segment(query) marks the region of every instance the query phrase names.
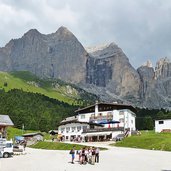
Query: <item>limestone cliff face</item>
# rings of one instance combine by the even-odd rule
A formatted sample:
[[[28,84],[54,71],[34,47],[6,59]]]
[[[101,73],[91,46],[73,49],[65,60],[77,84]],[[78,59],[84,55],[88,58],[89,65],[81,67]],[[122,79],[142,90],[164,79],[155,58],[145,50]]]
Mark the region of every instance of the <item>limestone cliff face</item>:
[[[171,64],[167,58],[163,59],[162,59],[157,62],[155,69],[151,68],[153,67],[146,66],[142,66],[137,70],[140,76],[141,81],[140,94],[141,102],[141,106],[152,108],[159,108],[161,107],[166,108],[170,106],[171,106]]]
[[[71,83],[77,83],[81,82],[85,80],[86,67],[86,63],[88,55],[83,46],[79,42],[75,36],[65,27],[61,27],[54,33],[48,35],[44,35],[38,32],[37,30],[33,29],[27,32],[22,38],[10,41],[5,47],[0,49],[0,70],[7,71],[17,71],[26,70],[31,72],[35,74],[40,77],[47,78],[58,78]]]
[[[22,71],[24,70],[29,71],[42,78],[60,79],[64,81],[79,85],[86,90],[99,96],[102,100],[110,102],[115,101],[130,103],[137,106],[153,108],[170,107],[171,105],[171,62],[166,58],[159,60],[154,70],[150,61],[136,70],[132,67],[123,51],[114,43],[85,49],[73,34],[65,27],[61,27],[54,33],[46,35],[40,33],[35,29],[33,29],[24,34],[22,38],[18,39],[13,39],[4,47],[0,49],[0,71]]]
[[[166,58],[162,58],[162,59],[158,61],[156,66],[155,69],[156,88],[158,92],[158,93],[162,98],[164,102],[162,102],[166,105],[164,106],[168,106],[171,107],[171,62]]]
[[[171,63],[167,57],[165,58],[163,58],[158,61],[155,68],[155,79],[158,79],[159,80],[171,77]]]
[[[120,49],[116,44],[113,43],[99,47],[89,48],[87,50],[90,54],[91,57],[87,60],[87,66],[86,83],[95,85],[99,87],[105,87],[107,91],[116,95],[120,97],[128,99],[133,98],[138,98],[139,94],[140,80],[139,76],[137,72],[130,64],[128,59],[121,49]]]

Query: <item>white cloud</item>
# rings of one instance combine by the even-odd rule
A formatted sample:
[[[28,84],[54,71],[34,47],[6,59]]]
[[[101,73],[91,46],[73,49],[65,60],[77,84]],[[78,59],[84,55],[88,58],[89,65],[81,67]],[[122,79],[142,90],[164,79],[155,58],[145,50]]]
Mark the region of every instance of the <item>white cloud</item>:
[[[171,0],[128,0],[99,0],[73,0],[28,0],[0,0],[0,19],[1,23],[0,30],[0,46],[4,46],[11,38],[17,38],[22,36],[27,31],[32,28],[36,28],[41,32],[45,34],[54,32],[62,25],[66,26],[70,30],[71,30],[84,46],[93,45],[101,43],[110,42],[114,41],[116,43],[120,46],[129,58],[132,64],[137,67],[148,59],[150,59],[154,62],[161,57],[167,56],[171,58],[171,19]]]

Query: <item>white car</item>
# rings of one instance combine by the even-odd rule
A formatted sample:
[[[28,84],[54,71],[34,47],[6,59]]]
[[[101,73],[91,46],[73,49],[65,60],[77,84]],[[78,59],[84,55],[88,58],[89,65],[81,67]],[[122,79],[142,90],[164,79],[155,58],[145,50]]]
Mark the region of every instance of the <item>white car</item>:
[[[11,141],[6,141],[6,139],[4,139],[0,141],[0,157],[8,158],[9,157],[13,155],[13,142]]]

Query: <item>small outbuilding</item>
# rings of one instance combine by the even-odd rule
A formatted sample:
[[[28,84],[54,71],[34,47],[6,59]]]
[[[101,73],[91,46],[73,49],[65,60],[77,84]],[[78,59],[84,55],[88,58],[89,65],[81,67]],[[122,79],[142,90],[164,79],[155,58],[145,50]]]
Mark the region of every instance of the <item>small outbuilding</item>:
[[[155,132],[171,132],[171,119],[162,119],[160,120],[155,120]]]
[[[10,126],[14,126],[13,122],[12,121],[8,115],[0,115],[0,137],[6,138],[7,134],[6,128]]]
[[[43,134],[38,132],[39,133],[29,133],[21,135],[25,138],[26,141],[43,141]]]

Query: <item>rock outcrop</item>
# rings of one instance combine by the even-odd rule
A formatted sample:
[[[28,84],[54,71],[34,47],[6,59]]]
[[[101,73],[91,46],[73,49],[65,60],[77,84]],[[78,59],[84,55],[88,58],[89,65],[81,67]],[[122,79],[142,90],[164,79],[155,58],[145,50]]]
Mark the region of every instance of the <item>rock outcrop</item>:
[[[131,65],[127,57],[122,50],[114,43],[85,49],[73,34],[65,27],[61,27],[54,33],[46,35],[40,33],[35,29],[33,29],[24,34],[22,38],[18,39],[13,39],[4,47],[0,49],[0,71],[22,71],[24,70],[29,71],[42,78],[60,79],[64,81],[78,85],[86,90],[99,96],[103,101],[117,101],[126,103],[130,103],[136,106],[155,108],[167,107],[171,106],[171,62],[166,58],[160,60],[154,69],[150,61],[145,64],[136,70]]]
[[[128,59],[121,49],[114,43],[94,48],[89,48],[86,50],[90,53],[90,57],[87,61],[87,66],[86,83],[95,85],[99,87],[105,87],[107,91],[116,95],[120,98],[121,98],[129,100],[133,99],[137,99],[139,95],[140,79],[138,74],[136,70],[130,64]]]
[[[44,35],[38,32],[37,30],[33,29],[27,32],[22,38],[10,41],[5,47],[0,49],[0,70],[7,71],[17,71],[26,70],[31,72],[40,77],[45,78],[58,78],[68,82],[76,83],[81,82],[85,80],[86,68],[86,63],[88,55],[84,48],[74,35],[65,27],[60,27],[56,32],[48,35]]]
[[[137,70],[140,76],[141,82],[140,92],[141,106],[145,107],[154,108],[158,108],[162,107],[163,108],[167,108],[171,106],[171,64],[167,58],[165,58],[160,60],[159,60],[156,65],[155,70],[151,67],[147,66],[142,66]]]

